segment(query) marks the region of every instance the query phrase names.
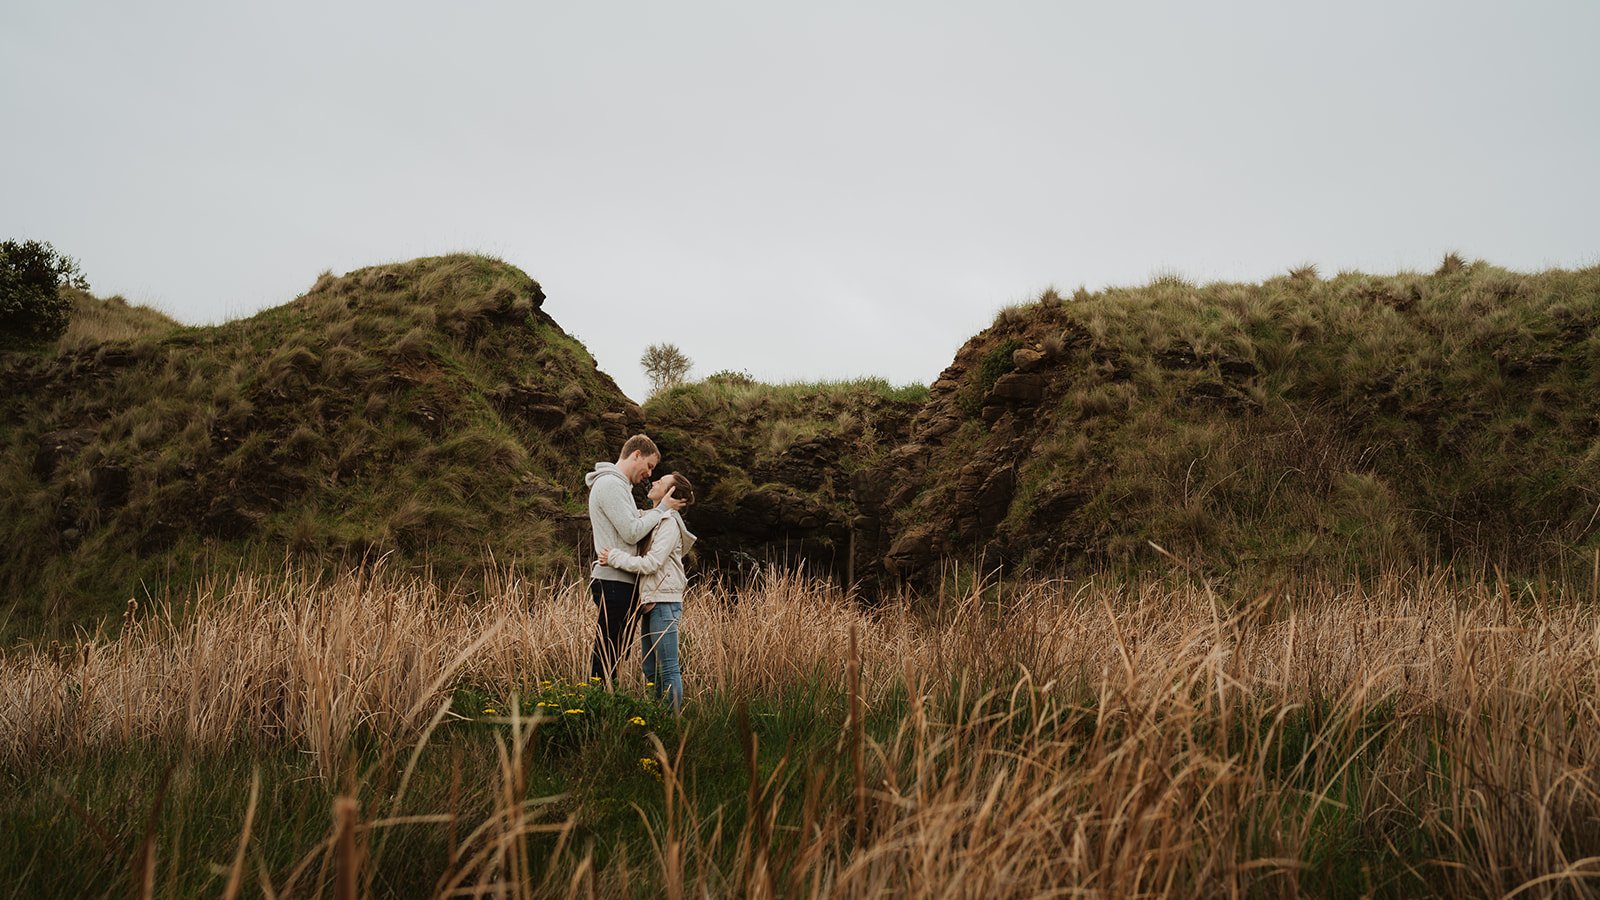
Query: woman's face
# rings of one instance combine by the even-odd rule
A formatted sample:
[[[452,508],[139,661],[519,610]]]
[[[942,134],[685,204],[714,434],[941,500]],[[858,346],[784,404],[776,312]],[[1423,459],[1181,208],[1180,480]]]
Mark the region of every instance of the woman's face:
[[[653,502],[659,502],[667,493],[672,487],[676,476],[669,474],[654,481],[651,486],[648,492],[649,499]]]

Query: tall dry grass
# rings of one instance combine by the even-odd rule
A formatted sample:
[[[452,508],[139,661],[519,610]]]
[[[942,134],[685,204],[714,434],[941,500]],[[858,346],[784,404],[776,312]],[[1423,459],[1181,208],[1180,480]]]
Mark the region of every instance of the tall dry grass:
[[[1465,584],[1414,572],[1360,585],[1306,583],[1242,602],[1181,582],[1058,581],[988,587],[929,610],[902,604],[869,611],[828,585],[775,574],[735,596],[717,586],[692,594],[684,620],[690,729],[695,710],[771,696],[820,678],[846,696],[825,752],[784,753],[776,766],[758,766],[758,736],[741,723],[750,786],[740,825],[695,800],[694,760],[663,746],[663,803],[649,821],[650,853],[600,867],[591,851],[568,839],[583,810],[552,820],[526,792],[528,723],[517,718],[503,747],[492,812],[464,837],[436,892],[567,895],[643,890],[671,895],[1180,896],[1339,892],[1351,868],[1387,872],[1390,891],[1470,895],[1585,895],[1600,872],[1600,710],[1600,609],[1578,597],[1518,595],[1502,584]],[[220,747],[245,742],[294,745],[310,753],[330,779],[354,735],[377,735],[412,764],[460,683],[494,686],[585,674],[593,611],[582,585],[537,586],[506,577],[471,600],[378,572],[331,579],[239,577],[214,599],[183,609],[132,610],[119,636],[92,635],[71,648],[23,647],[0,658],[0,759],[11,765],[144,741]],[[360,891],[350,870],[381,864],[382,831],[400,821],[377,810],[358,823],[348,804],[296,871],[258,874],[276,894]],[[454,809],[403,820],[455,827]],[[230,884],[236,884],[250,834],[246,820]],[[556,836],[538,855],[528,850],[533,833]]]

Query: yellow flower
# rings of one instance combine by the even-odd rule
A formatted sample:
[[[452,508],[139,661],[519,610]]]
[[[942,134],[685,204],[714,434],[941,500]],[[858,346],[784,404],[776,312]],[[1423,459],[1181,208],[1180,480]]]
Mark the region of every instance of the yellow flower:
[[[635,725],[643,727],[647,724],[646,720],[642,717],[636,715],[630,719],[630,722]]]
[[[580,708],[573,708],[565,710],[565,714],[570,715],[580,715],[584,713],[584,710]]]
[[[558,709],[561,708],[559,704],[548,702],[539,702],[536,707]]]
[[[647,687],[653,687],[655,686],[655,682],[651,681],[647,681],[646,684]]]
[[[540,682],[542,688],[549,688],[553,686],[552,682],[548,680],[544,680]]]
[[[598,676],[591,676],[588,680],[592,683],[597,683],[601,681],[601,678]]]
[[[491,707],[487,707],[483,709],[483,713],[488,714],[495,714],[496,710]]]

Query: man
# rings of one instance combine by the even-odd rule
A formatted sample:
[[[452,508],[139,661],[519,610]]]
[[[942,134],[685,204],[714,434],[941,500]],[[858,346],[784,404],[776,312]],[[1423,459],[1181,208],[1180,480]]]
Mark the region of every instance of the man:
[[[646,480],[660,460],[659,450],[649,437],[640,433],[627,439],[616,463],[599,462],[585,480],[590,489],[589,508],[595,551],[617,550],[634,555],[636,544],[652,531],[666,514],[685,506],[669,489],[655,509],[640,511],[633,498],[632,487]],[[591,674],[610,686],[636,613],[636,575],[596,562],[591,571],[591,595],[599,611],[597,635],[591,657]]]

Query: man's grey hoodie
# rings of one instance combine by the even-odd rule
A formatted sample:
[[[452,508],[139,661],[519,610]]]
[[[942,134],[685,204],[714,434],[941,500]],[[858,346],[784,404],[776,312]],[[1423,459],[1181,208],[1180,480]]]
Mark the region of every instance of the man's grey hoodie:
[[[631,555],[636,553],[637,545],[666,515],[662,508],[640,511],[633,498],[632,484],[613,462],[600,462],[584,477],[589,489],[589,511],[596,554],[602,549],[617,550]],[[634,574],[596,562],[591,571],[591,578],[632,584],[637,580]]]

